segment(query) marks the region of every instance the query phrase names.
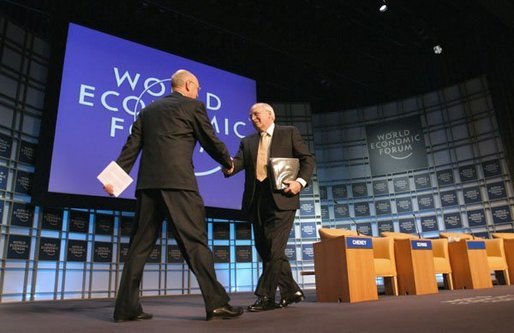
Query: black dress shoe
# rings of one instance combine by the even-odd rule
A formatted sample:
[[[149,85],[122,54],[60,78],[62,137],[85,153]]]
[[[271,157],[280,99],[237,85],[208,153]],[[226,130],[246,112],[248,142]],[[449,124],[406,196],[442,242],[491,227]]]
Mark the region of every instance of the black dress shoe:
[[[270,297],[262,296],[264,297],[259,297],[255,303],[249,306],[248,307],[248,311],[252,312],[256,312],[272,310],[278,308],[278,306],[273,299],[269,298]]]
[[[279,304],[281,308],[284,308],[288,306],[289,304],[294,303],[298,303],[304,300],[305,298],[303,292],[299,291],[298,291],[293,294],[282,298]]]
[[[149,313],[141,312],[141,313],[135,316],[131,317],[114,317],[114,321],[118,323],[118,322],[135,321],[144,320],[148,320],[153,318],[153,315]]]
[[[235,318],[241,316],[244,312],[242,307],[234,307],[228,304],[225,305],[225,306],[217,308],[211,311],[207,312],[206,319],[208,321],[214,319],[230,319]]]

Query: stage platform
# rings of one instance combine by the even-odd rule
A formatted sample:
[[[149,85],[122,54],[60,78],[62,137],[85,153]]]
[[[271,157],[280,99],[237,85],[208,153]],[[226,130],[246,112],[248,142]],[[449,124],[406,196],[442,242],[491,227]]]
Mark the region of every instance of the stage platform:
[[[113,299],[49,301],[0,304],[0,332],[7,333],[23,332],[52,333],[76,333],[89,332],[102,333],[157,332],[161,333],[168,332],[303,332],[317,333],[322,332],[460,332],[514,332],[514,286],[496,286],[490,289],[446,291],[441,289],[438,294],[418,296],[380,296],[378,301],[355,303],[316,303],[315,290],[307,290],[305,302],[292,305],[288,308],[258,313],[246,313],[240,318],[228,320],[205,321],[203,302],[201,296],[197,295],[146,297],[142,301],[145,311],[154,314],[154,319],[147,321],[116,323],[112,322]],[[251,293],[240,293],[231,295],[233,305],[247,306],[256,299]]]

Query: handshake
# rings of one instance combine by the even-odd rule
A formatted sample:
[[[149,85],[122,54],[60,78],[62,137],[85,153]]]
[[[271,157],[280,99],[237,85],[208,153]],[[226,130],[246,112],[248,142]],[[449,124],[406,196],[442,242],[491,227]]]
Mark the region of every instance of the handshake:
[[[232,174],[234,171],[234,163],[232,158],[232,160],[231,167],[229,168],[222,168],[222,171],[224,175],[228,177],[228,176],[232,175]]]

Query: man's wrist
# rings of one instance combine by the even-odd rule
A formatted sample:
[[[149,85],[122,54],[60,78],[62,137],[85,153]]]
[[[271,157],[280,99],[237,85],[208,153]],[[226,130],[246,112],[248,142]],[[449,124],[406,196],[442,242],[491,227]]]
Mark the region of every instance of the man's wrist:
[[[307,184],[307,182],[302,178],[298,177],[296,180],[297,182],[301,184],[302,188],[305,188]]]

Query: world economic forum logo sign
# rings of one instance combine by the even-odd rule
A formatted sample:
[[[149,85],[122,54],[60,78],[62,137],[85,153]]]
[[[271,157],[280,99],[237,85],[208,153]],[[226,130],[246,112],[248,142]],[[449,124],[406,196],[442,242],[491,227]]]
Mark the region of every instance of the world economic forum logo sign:
[[[155,100],[161,98],[170,93],[171,78],[144,77],[141,73],[126,71],[114,66],[112,70],[112,85],[109,90],[99,91],[96,86],[85,84],[80,84],[79,103],[82,107],[91,107],[99,105],[99,109],[110,114],[109,138],[115,138],[119,136],[125,138],[131,131],[132,125],[136,120],[139,114],[144,108]],[[223,116],[223,97],[214,92],[208,90],[201,98],[205,98],[205,105],[210,117],[211,123],[215,132],[220,138],[238,141],[249,133],[251,126],[241,119],[236,119],[228,115]],[[195,170],[195,175],[200,177],[210,175],[220,171],[221,167],[206,154],[202,147],[198,145],[194,156],[196,167],[201,166],[202,170]]]
[[[427,167],[426,148],[423,131],[419,116],[414,116],[366,126],[367,143],[371,170],[373,176],[399,172]]]

